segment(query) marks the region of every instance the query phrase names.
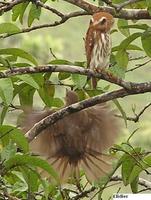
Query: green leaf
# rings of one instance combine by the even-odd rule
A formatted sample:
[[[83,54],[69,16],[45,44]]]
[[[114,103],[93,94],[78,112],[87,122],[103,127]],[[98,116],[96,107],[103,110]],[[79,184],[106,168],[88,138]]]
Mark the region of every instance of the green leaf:
[[[31,86],[36,89],[39,89],[39,85],[37,83],[33,78],[31,75],[26,74],[24,75],[18,75],[16,76],[18,79],[23,80],[23,81]]]
[[[62,107],[64,105],[63,101],[59,98],[53,98],[51,105],[51,106],[56,107]]]
[[[23,108],[26,107],[32,107],[33,103],[33,98],[35,91],[35,89],[29,85],[25,84],[23,84],[24,86],[22,90],[20,91],[19,92],[19,97],[20,103]]]
[[[136,50],[143,51],[142,48],[141,48],[138,46],[133,44],[129,44],[126,49],[127,50]],[[120,45],[116,46],[112,48],[112,52],[119,51],[120,50],[120,46],[118,46]]]
[[[9,107],[4,105],[0,114],[0,125],[2,125],[4,121],[5,117]]]
[[[52,105],[54,93],[55,93],[55,89],[54,85],[50,85],[49,82],[47,85],[47,82],[45,82],[42,87],[38,90],[40,96],[44,103],[49,107],[53,106]]]
[[[15,62],[17,61],[17,56],[9,55],[10,56],[6,56],[5,59],[10,62]],[[12,63],[11,64],[12,67]],[[10,64],[9,65],[10,67]]]
[[[7,33],[7,34],[11,34],[15,33],[20,32],[20,28],[15,25],[16,24],[10,23],[1,23],[0,26],[0,34]]]
[[[6,60],[6,59],[1,56],[0,57],[0,62],[3,66],[4,67],[8,67],[9,65],[9,63],[7,62],[10,62]]]
[[[13,95],[13,86],[12,82],[10,78],[5,78],[7,79],[0,79],[0,96],[4,102],[6,106],[7,105],[10,105],[11,101],[12,103]]]
[[[7,146],[4,147],[1,152],[1,160],[4,161],[9,159],[14,156],[17,150],[16,146],[11,142],[13,141],[10,141]]]
[[[122,29],[132,28],[136,29],[147,30],[149,26],[146,24],[138,24],[140,23],[136,24],[128,25],[124,26],[126,25],[121,26]]]
[[[127,128],[127,118],[126,114],[124,110],[117,99],[114,99],[113,101],[115,105],[116,105],[122,116],[124,120],[126,126]]]
[[[128,55],[126,51],[127,47],[129,46],[132,41],[134,41],[134,40],[142,35],[142,33],[136,32],[138,33],[134,33],[122,41],[120,45],[119,44],[119,49],[117,53],[116,54],[115,58],[118,66],[122,68],[125,68],[126,70],[128,63]]]
[[[46,171],[47,173],[48,171],[48,174],[54,178],[56,179],[54,180],[58,180],[58,176],[54,169],[47,163],[47,161],[40,159],[40,158],[27,155],[14,155],[16,156],[12,157],[8,160],[4,162],[5,169],[8,171],[9,170],[15,167],[20,166],[33,166],[38,167]]]
[[[26,9],[29,3],[30,2],[24,2],[22,3],[17,5],[13,7],[12,12],[12,20],[15,21],[16,21],[19,16],[20,23],[23,24],[23,17]]]
[[[129,183],[133,183],[131,182],[135,181],[136,177],[138,177],[141,171],[142,173],[143,170],[140,166],[136,165],[135,165],[131,172],[130,176],[129,177]]]
[[[118,19],[118,22],[117,23],[119,31],[125,36],[128,37],[130,34],[129,28],[124,28],[123,30],[122,26],[128,26],[128,21],[124,19]]]
[[[129,178],[133,169],[135,165],[135,160],[130,156],[125,154],[123,158],[122,167],[122,179],[125,186],[127,186],[129,183]]]
[[[24,135],[23,136],[23,132],[20,130],[12,126],[8,125],[1,125],[0,128],[0,136],[2,139],[3,140],[7,141],[5,140],[5,136],[7,140],[11,139],[13,142],[17,144],[17,146],[25,152],[28,152],[29,151],[29,147],[28,142]]]
[[[13,68],[18,67],[27,67],[31,66],[31,64],[23,62],[19,62],[12,64]]]
[[[23,192],[28,191],[28,185],[24,178],[22,173],[18,171],[11,171],[11,174],[13,174],[13,179],[15,175],[15,179],[17,179],[13,186],[12,190],[14,191],[12,192],[19,192],[19,193]],[[26,169],[27,174],[29,171],[27,173],[27,171]]]
[[[33,4],[32,3],[31,8],[29,12],[28,19],[28,26],[30,27],[35,19],[38,19],[39,20],[41,12],[41,8],[36,6],[37,5]]]
[[[84,61],[75,61],[73,64],[76,66],[85,67],[86,66],[86,62]]]
[[[138,188],[139,176],[137,176],[133,181],[132,183],[131,181],[130,187],[131,185],[131,189],[133,193],[137,193],[138,192]]]
[[[128,53],[124,50],[126,49],[122,49],[118,51],[115,57],[116,59],[117,65],[121,68],[122,68],[126,69],[128,64],[129,58],[128,57]]]
[[[151,167],[151,156],[148,156],[144,158],[143,161],[147,164],[146,167]]]
[[[147,9],[150,15],[151,15],[151,0],[146,0],[147,6],[148,8]]]
[[[73,63],[67,60],[60,59],[57,59],[50,61],[49,64],[53,64],[64,65],[69,65],[73,64]]]
[[[7,48],[5,49],[0,49],[0,55],[11,55],[23,58],[29,61],[33,64],[36,65],[38,65],[37,61],[35,59],[32,55],[25,51],[21,49],[17,48]]]
[[[63,80],[66,79],[70,77],[70,73],[60,72],[58,76],[59,80]]]
[[[87,77],[83,75],[76,74],[72,74],[71,76],[74,83],[77,87],[78,88],[80,89],[84,87],[82,86],[85,86],[87,79]]]
[[[87,98],[86,97],[88,97],[88,95],[90,96],[88,92],[90,91],[91,92],[95,91],[95,90],[88,90],[88,92],[83,90],[83,89],[79,89],[76,92],[78,96],[78,98],[81,101]],[[96,96],[91,93],[92,94],[92,96]],[[99,94],[101,94],[99,93]],[[86,92],[87,92],[87,93]],[[88,95],[87,94],[88,94]]]
[[[148,30],[143,33],[141,38],[142,44],[143,47],[146,53],[150,58],[151,56],[151,28],[148,29]]]
[[[119,66],[116,64],[115,65],[109,68],[109,71],[115,76],[119,77],[120,78],[124,78],[125,76],[125,71],[126,71],[123,67]]]
[[[28,185],[28,191],[30,192],[34,192],[38,191],[38,187],[39,185],[38,181],[39,177],[36,172],[35,170],[29,170],[26,168],[22,170],[23,172],[24,177],[26,182]]]
[[[122,41],[120,45],[120,50],[125,49],[127,48],[130,43],[142,35],[142,33],[138,32],[132,34],[131,35]]]

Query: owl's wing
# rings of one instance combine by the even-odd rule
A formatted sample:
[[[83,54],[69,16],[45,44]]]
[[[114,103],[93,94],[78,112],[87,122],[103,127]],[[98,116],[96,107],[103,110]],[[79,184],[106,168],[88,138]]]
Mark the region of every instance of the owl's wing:
[[[94,34],[91,27],[90,26],[86,34],[85,43],[86,56],[87,60],[87,68],[90,68],[90,64],[92,51],[94,46]]]
[[[98,179],[102,176],[107,174],[111,169],[110,160],[111,162],[111,157],[103,154],[104,150],[112,146],[119,131],[117,119],[114,117],[114,113],[112,112],[108,106],[102,105],[97,105],[82,111],[87,117],[87,118],[86,122],[84,117],[79,123],[83,124],[85,122],[83,126],[83,136],[84,134],[86,139],[85,142],[86,147],[85,150],[85,155],[81,161],[81,165],[84,170],[88,180],[93,181]]]

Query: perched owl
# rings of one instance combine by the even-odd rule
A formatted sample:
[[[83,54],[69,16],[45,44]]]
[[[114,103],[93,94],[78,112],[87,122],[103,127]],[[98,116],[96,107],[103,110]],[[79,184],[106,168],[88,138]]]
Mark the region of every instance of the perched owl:
[[[111,51],[111,42],[110,31],[113,25],[114,21],[114,19],[112,15],[106,12],[98,12],[93,15],[90,21],[90,24],[86,34],[85,45],[86,54],[87,60],[87,67],[95,71],[100,72],[101,72],[101,70],[106,68],[109,66],[109,62]],[[96,88],[97,83],[95,78],[92,78],[92,84],[93,88]]]

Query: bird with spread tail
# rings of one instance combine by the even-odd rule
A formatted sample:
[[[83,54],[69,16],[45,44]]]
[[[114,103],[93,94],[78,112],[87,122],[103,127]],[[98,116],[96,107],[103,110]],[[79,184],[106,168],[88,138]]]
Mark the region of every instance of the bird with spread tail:
[[[39,155],[47,160],[54,168],[58,172],[61,182],[66,182],[71,174],[78,179],[80,175],[80,169],[83,169],[89,181],[98,180],[101,176],[106,175],[111,165],[108,163],[109,157],[102,152],[112,145],[119,131],[117,119],[114,115],[114,112],[110,109],[108,105],[104,104],[99,104],[94,106],[75,113],[70,114],[62,119],[51,125],[45,129],[30,143],[30,147],[32,152]],[[25,119],[22,126],[25,133],[36,123],[56,111],[52,109],[53,110],[37,111],[30,111],[26,114]],[[70,105],[78,102],[78,95],[73,91],[68,91],[65,100],[66,102],[65,107]],[[41,173],[45,176],[44,172]]]
[[[85,46],[87,62],[87,67],[95,71],[100,72],[109,66],[109,63],[111,51],[111,40],[110,31],[114,23],[114,19],[112,15],[106,12],[98,12],[93,15],[90,21],[89,27],[86,34],[85,42]],[[95,89],[97,85],[97,82],[95,78],[92,78],[92,87]]]

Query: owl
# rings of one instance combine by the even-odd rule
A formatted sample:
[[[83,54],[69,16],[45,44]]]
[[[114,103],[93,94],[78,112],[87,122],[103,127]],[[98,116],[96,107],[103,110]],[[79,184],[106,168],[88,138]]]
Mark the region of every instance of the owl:
[[[100,72],[104,69],[108,67],[109,65],[110,56],[111,52],[111,40],[110,31],[114,23],[114,19],[112,15],[106,12],[98,12],[93,15],[90,21],[89,27],[86,34],[85,42],[85,46],[87,62],[87,67],[95,71]],[[92,78],[92,84],[93,88],[96,88],[97,82],[95,78]]]

